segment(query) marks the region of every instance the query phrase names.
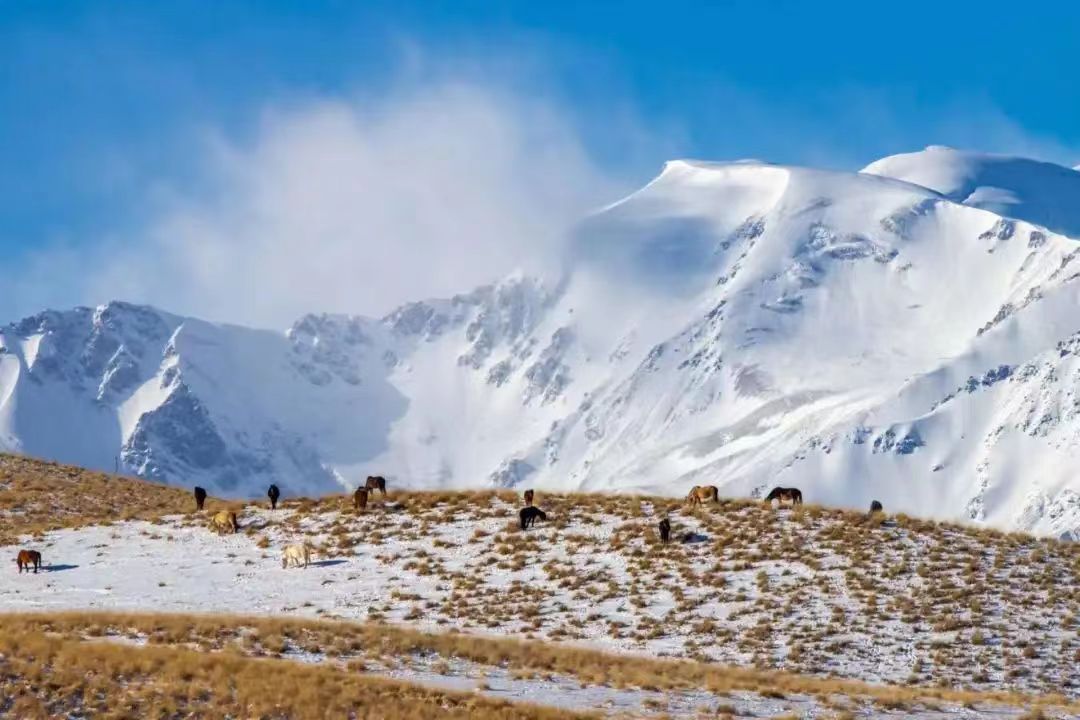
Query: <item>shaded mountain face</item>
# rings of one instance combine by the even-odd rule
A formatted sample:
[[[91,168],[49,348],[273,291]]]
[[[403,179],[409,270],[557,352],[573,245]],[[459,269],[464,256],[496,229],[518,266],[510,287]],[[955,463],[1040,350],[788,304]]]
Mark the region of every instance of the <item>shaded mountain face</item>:
[[[335,492],[381,473],[396,487],[527,487],[683,494],[692,484],[716,484],[725,495],[762,496],[774,485],[800,487],[808,501],[864,508],[876,498],[888,509],[1080,538],[1080,484],[1072,471],[1080,437],[1079,244],[1041,224],[1031,203],[1013,203],[1005,215],[926,170],[943,150],[927,150],[927,158],[887,158],[859,173],[836,173],[755,163],[673,162],[646,188],[582,221],[559,278],[511,277],[454,298],[411,303],[380,319],[311,314],[284,333],[217,325],[122,303],[31,317],[0,330],[0,446],[110,470],[117,461],[128,472],[235,496],[261,495],[272,481],[289,494]],[[996,157],[994,187],[1018,198],[1072,197],[1075,171],[1060,167],[1039,177],[1045,192],[1035,194],[1023,160],[1014,178]],[[1080,227],[1062,203],[1056,227]]]

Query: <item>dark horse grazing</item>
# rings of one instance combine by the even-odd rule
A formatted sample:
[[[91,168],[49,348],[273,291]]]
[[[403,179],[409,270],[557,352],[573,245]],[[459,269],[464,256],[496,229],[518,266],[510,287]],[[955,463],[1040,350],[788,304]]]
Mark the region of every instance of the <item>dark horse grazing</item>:
[[[532,506],[534,503],[534,490],[532,489],[525,490],[523,495],[526,506]]]
[[[786,501],[790,501],[794,505],[799,505],[803,504],[803,499],[801,491],[796,488],[787,488],[775,487],[768,495],[765,499],[765,502],[770,503],[774,500],[778,500],[781,504]]]
[[[276,510],[276,505],[280,496],[280,491],[276,484],[270,484],[267,495],[271,503],[271,508]]]
[[[33,572],[36,574],[41,565],[41,554],[37,551],[21,550],[18,554],[16,560],[20,575],[24,570],[29,571],[33,565]]]
[[[521,530],[525,530],[534,524],[537,519],[547,521],[547,514],[534,506],[530,506],[521,509],[519,513],[520,523]]]
[[[353,505],[355,510],[359,511],[365,509],[367,505],[369,493],[368,489],[365,487],[357,487],[353,496]]]
[[[207,496],[206,490],[204,488],[196,486],[194,489],[194,495],[197,506],[197,510],[203,510],[205,500]]]
[[[380,476],[368,476],[365,484],[365,488],[370,491],[379,490],[384,497],[386,494],[386,481],[384,477]]]
[[[873,500],[871,504],[870,509],[868,515],[872,515],[876,513],[880,513],[883,512],[883,504],[876,500]]]
[[[659,532],[661,540],[665,544],[670,541],[671,525],[669,519],[665,518],[659,522]]]

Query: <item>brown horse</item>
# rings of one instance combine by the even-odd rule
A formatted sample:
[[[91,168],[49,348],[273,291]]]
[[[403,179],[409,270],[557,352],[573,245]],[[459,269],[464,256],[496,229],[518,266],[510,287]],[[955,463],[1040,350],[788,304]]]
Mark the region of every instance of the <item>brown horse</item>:
[[[769,493],[765,499],[766,504],[776,500],[781,504],[787,501],[794,505],[803,505],[803,499],[802,492],[796,488],[788,488],[776,487]]]
[[[194,496],[197,506],[197,510],[199,511],[203,510],[204,504],[207,496],[207,492],[204,488],[196,486],[194,489]]]
[[[41,565],[41,555],[38,551],[26,550],[20,550],[16,559],[20,574],[25,570],[29,572],[33,565],[33,572],[36,574]]]
[[[357,487],[353,496],[353,505],[355,510],[360,511],[364,510],[367,507],[369,492],[366,487]]]
[[[666,544],[670,541],[671,525],[668,518],[664,518],[659,523],[659,532],[661,541]]]
[[[692,506],[700,505],[704,501],[711,501],[715,503],[719,503],[718,494],[718,489],[714,486],[693,486],[687,496],[687,502]]]
[[[237,533],[239,529],[236,513],[228,511],[221,511],[212,516],[210,527],[220,534],[226,532]]]
[[[523,495],[526,506],[530,506],[534,505],[534,490],[532,489],[525,490]]]
[[[368,491],[379,490],[385,498],[386,492],[386,481],[384,477],[380,476],[367,476],[365,487]]]

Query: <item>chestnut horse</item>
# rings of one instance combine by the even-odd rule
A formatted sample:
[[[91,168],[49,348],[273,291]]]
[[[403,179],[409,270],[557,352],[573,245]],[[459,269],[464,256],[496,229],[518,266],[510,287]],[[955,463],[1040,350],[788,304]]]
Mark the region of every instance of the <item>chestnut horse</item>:
[[[386,492],[386,481],[384,477],[380,476],[367,476],[365,487],[368,491],[379,490],[385,498]]]
[[[803,505],[803,499],[802,492],[796,488],[788,488],[776,487],[769,493],[765,499],[766,504],[776,500],[781,504],[788,500],[792,505]]]
[[[25,570],[29,572],[33,565],[33,572],[36,574],[41,565],[41,555],[38,551],[26,550],[21,550],[18,554],[16,560],[20,574]]]
[[[687,496],[687,502],[692,506],[700,505],[704,501],[711,501],[715,503],[719,503],[718,494],[718,489],[714,486],[693,486]]]
[[[534,490],[532,489],[525,490],[523,495],[526,506],[530,506],[534,505]]]
[[[353,501],[354,509],[358,511],[364,510],[367,505],[369,493],[368,489],[365,487],[357,487],[355,491],[354,490]]]

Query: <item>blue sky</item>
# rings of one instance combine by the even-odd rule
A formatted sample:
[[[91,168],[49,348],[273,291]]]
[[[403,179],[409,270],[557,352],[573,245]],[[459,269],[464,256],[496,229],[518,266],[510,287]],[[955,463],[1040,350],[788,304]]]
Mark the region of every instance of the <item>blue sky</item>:
[[[750,158],[855,169],[877,157],[936,144],[1031,155],[1072,165],[1080,162],[1080,88],[1074,43],[1080,26],[1080,3],[1034,3],[652,2],[319,2],[0,2],[0,247],[7,273],[35,264],[37,285],[69,282],[39,269],[63,261],[91,273],[110,258],[94,249],[138,246],[178,203],[225,202],[235,187],[208,156],[207,146],[226,146],[240,156],[267,141],[266,118],[333,101],[392,115],[392,102],[402,91],[464,83],[516,108],[510,113],[526,134],[535,105],[587,155],[591,168],[620,189],[645,182],[667,157]],[[25,312],[44,302],[97,301],[110,291],[99,282],[95,288],[42,288],[0,301],[0,313]],[[130,287],[134,299],[171,300]]]

